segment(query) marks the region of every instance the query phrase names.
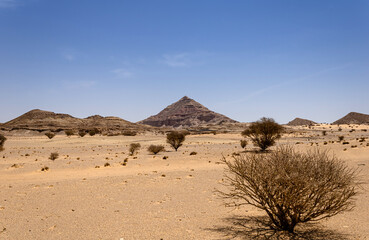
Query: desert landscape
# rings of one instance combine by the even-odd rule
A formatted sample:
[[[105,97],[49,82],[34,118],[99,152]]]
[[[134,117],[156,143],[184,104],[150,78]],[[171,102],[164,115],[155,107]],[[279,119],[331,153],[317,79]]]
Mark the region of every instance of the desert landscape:
[[[58,120],[60,115],[52,113],[45,114],[41,111],[29,113],[2,125],[2,134],[6,136],[5,150],[1,152],[0,224],[2,229],[0,235],[2,239],[205,239],[265,239],[249,218],[266,216],[264,212],[251,206],[236,208],[226,208],[223,200],[216,191],[223,188],[225,164],[221,161],[223,157],[227,159],[257,149],[251,142],[244,149],[240,146],[241,132],[248,124],[231,122],[232,126],[216,123],[204,128],[205,120],[199,122],[203,115],[210,115],[214,113],[186,96],[163,111],[166,119],[177,118],[173,123],[177,125],[184,119],[185,123],[196,122],[196,129],[193,125],[182,146],[176,152],[166,141],[166,132],[173,131],[167,126],[163,127],[144,125],[132,130],[133,123],[129,123],[130,129],[136,134],[112,134],[112,130],[107,128],[99,134],[79,136],[74,120],[68,123],[64,122],[54,126],[55,136],[50,139],[44,134],[48,132],[45,127]],[[302,227],[297,230],[302,232],[301,239],[369,239],[368,217],[369,211],[368,205],[369,145],[369,125],[357,124],[357,114],[350,114],[343,119],[347,124],[319,124],[303,119],[295,120],[286,125],[283,135],[276,145],[290,145],[303,152],[318,148],[326,150],[340,158],[349,166],[358,170],[363,185],[353,210],[319,222],[309,228]],[[167,149],[155,155],[146,149],[151,145],[163,145]],[[140,148],[131,155],[129,148],[131,143],[140,143]],[[64,133],[69,131],[61,128],[67,127],[74,130],[74,135]],[[56,159],[50,160],[50,153],[58,153]],[[155,118],[160,120],[163,115],[159,113]],[[219,122],[224,120],[220,114]]]

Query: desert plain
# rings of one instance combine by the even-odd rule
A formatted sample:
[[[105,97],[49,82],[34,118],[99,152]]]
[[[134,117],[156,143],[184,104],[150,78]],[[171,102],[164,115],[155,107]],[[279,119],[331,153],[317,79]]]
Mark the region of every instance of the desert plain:
[[[80,137],[76,135],[68,137],[62,132],[49,140],[43,133],[19,131],[3,132],[7,138],[4,151],[0,152],[0,239],[157,239],[265,239],[263,232],[250,217],[266,216],[263,212],[252,207],[232,208],[225,207],[224,200],[216,193],[216,189],[223,189],[224,173],[225,165],[221,163],[222,157],[229,159],[235,154],[244,154],[240,144],[242,137],[239,132],[210,134],[187,135],[183,146],[176,151],[166,144],[165,134],[151,132],[141,133],[135,136],[104,136],[100,135]],[[363,185],[356,199],[356,206],[353,210],[319,222],[307,229],[301,228],[301,238],[310,239],[369,239],[369,125],[336,125],[320,124],[315,126],[289,127],[277,144],[290,144],[300,151],[307,151],[317,148],[327,150],[341,159],[349,166],[358,170]],[[146,150],[150,144],[164,144],[166,151],[153,155]],[[129,156],[128,150],[130,143],[141,143],[141,148],[134,156]],[[53,161],[48,158],[53,151],[59,153],[59,157]],[[254,150],[254,145],[249,141],[246,151]],[[348,145],[338,141],[338,136],[343,136]],[[48,171],[42,171],[46,166]]]

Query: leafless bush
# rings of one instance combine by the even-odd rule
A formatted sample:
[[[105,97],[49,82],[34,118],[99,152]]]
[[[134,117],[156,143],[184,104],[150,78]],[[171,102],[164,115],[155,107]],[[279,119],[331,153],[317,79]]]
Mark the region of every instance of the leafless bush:
[[[251,123],[251,124],[247,129],[242,132],[242,136],[251,138],[251,140],[254,144],[254,145],[258,147],[263,151],[264,151],[269,147],[274,145],[276,140],[280,138],[283,130],[283,127],[277,123],[271,118],[267,118],[263,117],[258,121]]]
[[[45,135],[50,139],[52,139],[55,135],[55,133],[50,132],[46,132]]]
[[[150,145],[147,150],[152,153],[156,155],[156,154],[165,150],[164,146],[160,145]]]
[[[0,151],[3,151],[4,149],[4,144],[7,139],[6,137],[1,134],[0,135]]]
[[[293,233],[297,224],[311,221],[315,221],[333,216],[344,211],[352,209],[354,205],[354,198],[357,194],[359,185],[356,172],[348,167],[334,156],[330,156],[326,151],[317,150],[305,153],[296,152],[291,146],[278,147],[276,151],[261,154],[251,153],[234,157],[234,161],[223,160],[227,166],[225,185],[229,187],[229,192],[219,192],[224,198],[232,201],[227,206],[251,205],[265,211],[270,219],[270,226],[279,231],[287,231]]]
[[[177,151],[180,146],[182,146],[185,139],[186,134],[182,132],[181,132],[174,131],[167,134],[167,143],[169,144]]]
[[[344,136],[338,136],[339,142],[343,141],[344,140]]]
[[[131,143],[130,145],[129,152],[131,156],[135,154],[134,153],[138,151],[141,147],[142,146],[138,143]]]
[[[59,154],[57,152],[53,152],[52,154],[51,152],[49,159],[54,161],[55,160],[59,157]]]

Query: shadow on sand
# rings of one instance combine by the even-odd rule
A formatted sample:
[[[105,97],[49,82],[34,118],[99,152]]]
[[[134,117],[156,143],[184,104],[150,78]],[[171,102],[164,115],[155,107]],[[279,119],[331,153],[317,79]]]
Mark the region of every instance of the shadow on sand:
[[[277,231],[269,227],[268,217],[257,217],[233,216],[235,217],[225,218],[225,226],[215,226],[206,230],[218,233],[223,236],[218,239],[253,239],[260,240],[264,239],[279,240],[342,240],[348,240],[349,236],[344,234],[338,233],[331,230],[324,229],[317,224],[308,223],[303,226],[297,226],[295,230],[295,234],[291,234],[286,232]]]

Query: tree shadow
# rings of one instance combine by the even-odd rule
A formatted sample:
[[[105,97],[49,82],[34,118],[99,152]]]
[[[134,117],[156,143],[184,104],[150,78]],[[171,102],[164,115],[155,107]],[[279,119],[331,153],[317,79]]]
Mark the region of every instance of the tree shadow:
[[[235,216],[224,219],[225,223],[223,226],[215,226],[206,230],[218,233],[223,236],[218,239],[249,239],[262,240],[266,239],[275,240],[349,240],[348,235],[336,232],[331,230],[325,229],[315,223],[305,223],[304,226],[297,226],[294,234],[282,231],[278,231],[270,227],[271,225],[268,217],[262,216],[256,217]]]

